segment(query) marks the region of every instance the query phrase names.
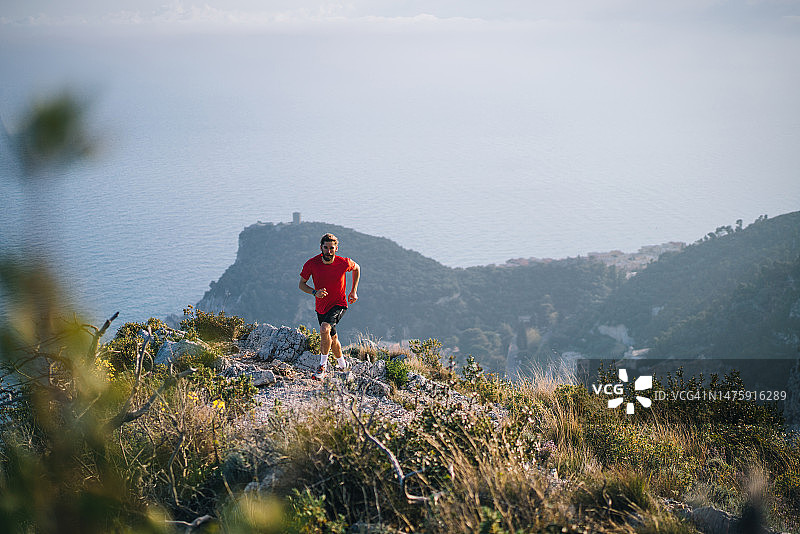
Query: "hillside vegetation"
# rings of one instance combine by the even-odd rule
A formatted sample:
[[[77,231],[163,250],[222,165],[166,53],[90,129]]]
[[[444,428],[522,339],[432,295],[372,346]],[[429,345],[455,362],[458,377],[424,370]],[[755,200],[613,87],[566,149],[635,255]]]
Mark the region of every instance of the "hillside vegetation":
[[[258,407],[256,391],[247,380],[223,378],[214,370],[220,358],[242,359],[236,338],[253,328],[235,317],[191,312],[182,323],[192,338],[209,343],[209,351],[184,357],[169,366],[151,364],[154,352],[172,336],[159,320],[121,326],[109,344],[96,343],[111,321],[98,330],[78,322],[41,324],[37,334],[2,325],[2,383],[12,395],[2,406],[0,436],[0,530],[10,533],[49,532],[252,532],[611,533],[697,533],[695,510],[724,509],[756,527],[763,521],[775,529],[800,530],[800,450],[773,408],[750,402],[690,403],[665,401],[632,416],[606,408],[606,399],[571,383],[568,376],[511,383],[487,375],[472,361],[458,368],[440,353],[441,344],[432,339],[412,344],[411,350],[386,353],[369,344],[347,347],[351,363],[363,358],[385,361],[383,379],[392,383],[387,399],[380,400],[337,376],[318,386],[319,401],[296,410],[279,401],[287,386],[271,385],[274,404]],[[694,380],[656,385],[658,391],[708,387]],[[393,404],[395,416],[375,413],[379,402]],[[719,384],[729,389],[742,386],[735,375]],[[168,332],[145,339],[142,328]]]
[[[764,217],[743,229],[722,228],[678,253],[666,254],[612,292],[600,305],[584,308],[581,313],[561,325],[554,345],[560,349],[578,350],[590,354],[607,356],[620,355],[626,348],[598,334],[597,325],[625,325],[637,348],[652,348],[652,357],[772,358],[796,357],[800,348],[800,284],[797,277],[800,258],[800,211],[769,219]]]

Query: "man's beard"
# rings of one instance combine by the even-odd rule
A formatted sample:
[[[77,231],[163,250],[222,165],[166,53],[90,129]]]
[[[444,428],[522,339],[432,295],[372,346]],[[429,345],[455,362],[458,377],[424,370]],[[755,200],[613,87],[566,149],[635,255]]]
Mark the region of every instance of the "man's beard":
[[[329,262],[334,258],[334,254],[327,254],[323,252],[322,255],[324,261]]]

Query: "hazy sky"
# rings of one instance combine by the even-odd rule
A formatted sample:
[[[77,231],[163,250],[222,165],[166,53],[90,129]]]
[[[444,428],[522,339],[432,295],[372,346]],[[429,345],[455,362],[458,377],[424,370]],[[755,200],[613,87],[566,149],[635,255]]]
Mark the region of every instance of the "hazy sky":
[[[742,27],[764,27],[774,30],[796,31],[800,25],[800,0],[625,0],[501,0],[488,2],[484,0],[361,0],[334,2],[314,0],[209,0],[203,1],[121,0],[5,0],[0,5],[0,22],[7,24],[49,24],[97,22],[193,22],[236,24],[282,23],[304,21],[387,18],[409,18],[424,15],[441,19],[462,18],[501,21],[540,20],[573,20],[632,21],[658,23],[707,24],[721,23]]]

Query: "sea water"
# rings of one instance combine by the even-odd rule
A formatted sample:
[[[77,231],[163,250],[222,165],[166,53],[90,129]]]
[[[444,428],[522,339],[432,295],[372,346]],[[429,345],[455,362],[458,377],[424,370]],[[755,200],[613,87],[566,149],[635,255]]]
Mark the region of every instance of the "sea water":
[[[297,210],[304,220],[329,222],[387,238],[448,265],[462,267],[499,263],[518,257],[565,257],[612,249],[635,251],[641,246],[675,240],[692,242],[719,226],[800,209],[800,134],[796,71],[750,58],[729,66],[686,53],[681,66],[652,66],[647,57],[623,56],[622,66],[608,57],[575,59],[566,49],[549,50],[492,37],[417,35],[221,35],[97,36],[18,31],[0,46],[0,116],[12,135],[31,99],[67,88],[86,101],[87,127],[97,149],[89,159],[34,181],[22,176],[6,139],[0,148],[0,245],[5,254],[30,246],[47,254],[76,303],[97,323],[120,310],[120,323],[176,313],[196,301],[235,259],[239,231],[256,221],[288,222]],[[707,74],[705,61],[716,66],[716,79]]]

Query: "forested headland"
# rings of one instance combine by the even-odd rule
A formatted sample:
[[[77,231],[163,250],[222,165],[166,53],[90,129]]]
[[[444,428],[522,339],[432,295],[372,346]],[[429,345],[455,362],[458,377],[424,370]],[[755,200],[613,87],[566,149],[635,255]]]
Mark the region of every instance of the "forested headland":
[[[681,251],[665,254],[633,276],[587,257],[514,265],[508,264],[452,269],[382,237],[370,236],[345,227],[315,222],[292,224],[257,223],[242,230],[236,260],[210,288],[198,304],[199,309],[229,312],[260,323],[316,325],[312,301],[296,289],[302,262],[318,252],[319,237],[330,230],[340,238],[340,255],[352,257],[362,266],[361,299],[349,311],[342,331],[353,340],[363,333],[385,341],[431,337],[442,339],[444,346],[462,357],[473,355],[489,370],[505,373],[509,346],[514,343],[522,367],[571,351],[593,358],[620,358],[634,350],[648,349],[650,357],[781,358],[796,356],[800,341],[800,289],[795,282],[800,274],[800,211],[771,218],[764,216],[748,225],[722,226]]]

